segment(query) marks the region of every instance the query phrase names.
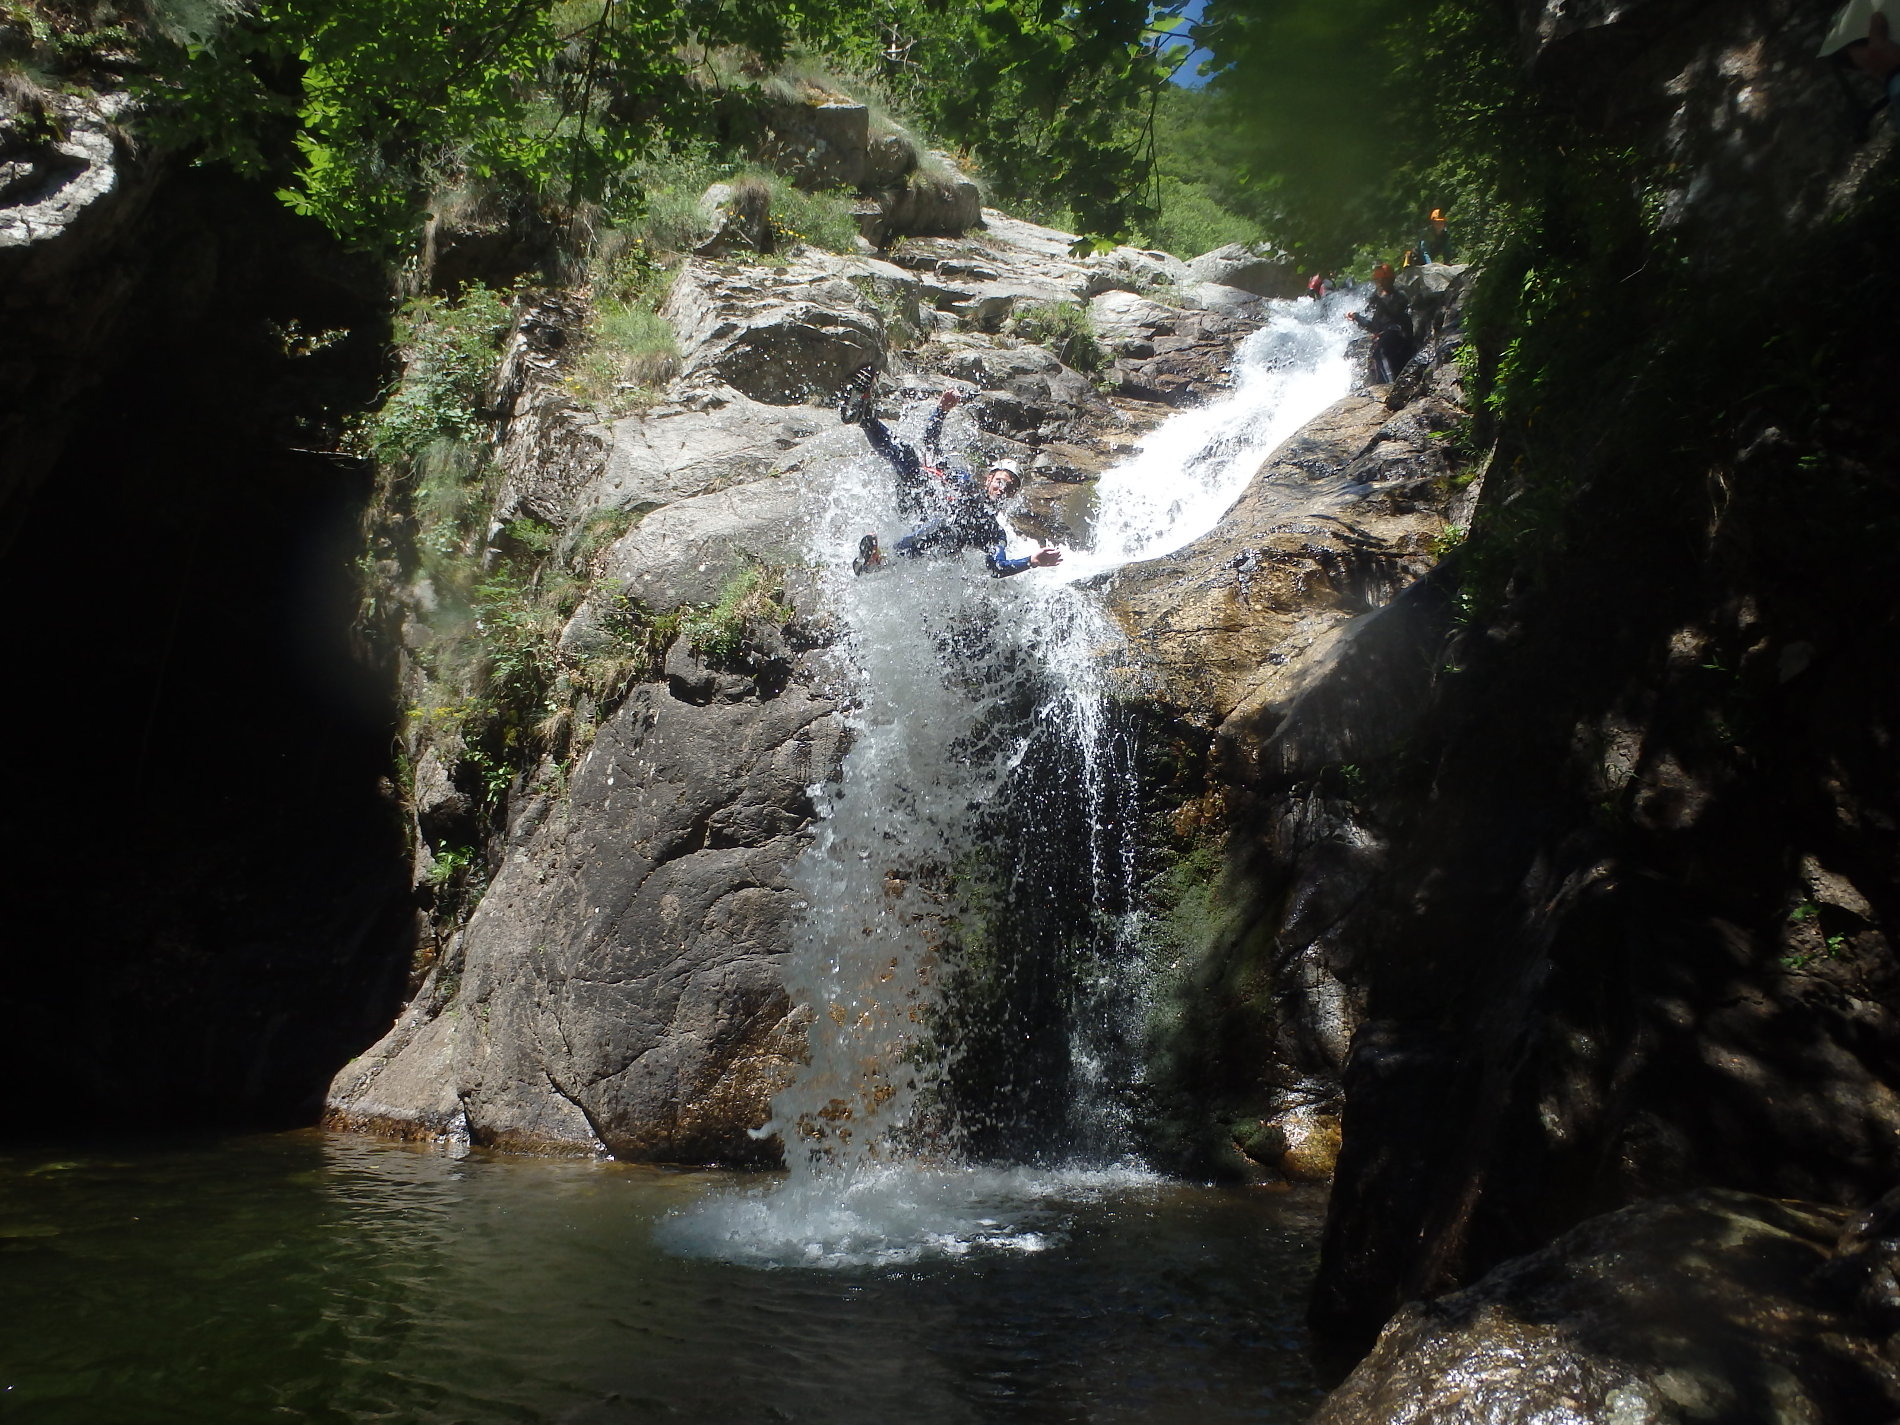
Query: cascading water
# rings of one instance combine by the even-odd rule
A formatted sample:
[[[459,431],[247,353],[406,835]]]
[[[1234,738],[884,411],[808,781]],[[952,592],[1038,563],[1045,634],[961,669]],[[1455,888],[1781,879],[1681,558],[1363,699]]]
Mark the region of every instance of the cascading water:
[[[1247,485],[1265,455],[1347,391],[1351,381],[1345,352],[1354,332],[1344,315],[1351,302],[1341,293],[1323,299],[1275,302],[1269,323],[1244,341],[1236,353],[1233,389],[1224,398],[1178,414],[1149,434],[1131,458],[1102,474],[1091,552],[1080,561],[1089,573],[1164,555],[1213,528]]]
[[[870,453],[839,470],[813,537],[843,627],[836,676],[851,710],[852,741],[840,783],[817,790],[822,819],[795,876],[805,915],[787,978],[793,1001],[811,1008],[809,1065],[776,1100],[768,1131],[784,1138],[788,1175],[774,1189],[714,1197],[669,1221],[664,1234],[675,1249],[767,1263],[884,1264],[981,1248],[1037,1251],[1061,1233],[1057,1204],[1144,1179],[1122,1105],[1140,1071],[1144,965],[1128,913],[1134,859],[1132,746],[1114,724],[1099,669],[1116,633],[1084,579],[1130,560],[1166,554],[1214,526],[1274,446],[1348,390],[1347,323],[1332,300],[1273,303],[1272,320],[1236,353],[1234,389],[1222,399],[1172,417],[1102,479],[1091,549],[1071,552],[1061,568],[992,580],[975,559],[904,562],[869,577],[854,578],[846,562],[865,530],[898,533],[890,468]],[[943,436],[947,450],[971,433],[957,415]],[[924,414],[918,409],[898,429],[915,440]]]

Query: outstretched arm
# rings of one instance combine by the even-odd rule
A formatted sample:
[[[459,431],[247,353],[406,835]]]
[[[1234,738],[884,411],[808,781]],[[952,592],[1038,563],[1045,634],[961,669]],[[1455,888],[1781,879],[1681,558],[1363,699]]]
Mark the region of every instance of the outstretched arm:
[[[942,395],[936,408],[929,417],[925,427],[923,440],[924,448],[934,459],[940,455],[940,442],[943,425],[950,411],[960,404],[961,398],[955,390],[946,390]]]
[[[1008,557],[1005,544],[999,544],[989,556],[987,561],[995,577],[1007,577],[1025,572],[1032,567],[1053,567],[1062,561],[1061,551],[1053,547],[1045,546],[1034,554],[1017,558]]]

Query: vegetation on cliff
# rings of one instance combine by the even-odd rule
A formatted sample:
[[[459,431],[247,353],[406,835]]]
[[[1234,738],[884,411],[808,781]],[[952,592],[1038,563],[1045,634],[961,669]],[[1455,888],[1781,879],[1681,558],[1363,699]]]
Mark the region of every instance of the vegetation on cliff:
[[[1213,53],[1203,107],[1212,194],[1225,209],[1259,225],[1316,267],[1337,268],[1359,257],[1391,260],[1420,237],[1430,208],[1449,210],[1463,261],[1493,252],[1534,214],[1546,189],[1592,161],[1569,147],[1580,136],[1561,108],[1536,96],[1521,63],[1516,17],[1507,6],[1456,0],[1409,5],[1390,0],[1293,0],[1266,8],[1236,0],[1209,0],[1193,38]]]
[[[135,84],[147,103],[139,127],[162,143],[276,182],[285,200],[354,240],[388,244],[409,238],[432,190],[470,180],[562,211],[587,203],[624,215],[643,205],[637,160],[690,141],[735,142],[748,109],[837,73],[971,153],[1004,198],[1059,195],[1093,231],[1125,231],[1141,209],[1153,140],[1143,124],[1180,48],[1140,0],[1095,0],[1062,9],[1015,0],[958,10],[907,0],[874,9],[823,0],[794,8],[703,0],[301,0],[9,0],[0,11],[0,64],[32,80]]]

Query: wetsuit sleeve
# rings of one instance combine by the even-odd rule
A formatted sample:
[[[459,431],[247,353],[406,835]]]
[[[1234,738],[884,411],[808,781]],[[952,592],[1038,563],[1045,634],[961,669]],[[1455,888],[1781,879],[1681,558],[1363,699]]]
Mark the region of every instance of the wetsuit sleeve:
[[[942,429],[949,412],[939,404],[930,414],[925,425],[923,440],[923,448],[933,457],[940,456],[940,445]]]
[[[1022,573],[1032,567],[1033,556],[1023,556],[1019,558],[1008,557],[1006,542],[997,544],[987,557],[987,562],[994,577],[1008,577]]]

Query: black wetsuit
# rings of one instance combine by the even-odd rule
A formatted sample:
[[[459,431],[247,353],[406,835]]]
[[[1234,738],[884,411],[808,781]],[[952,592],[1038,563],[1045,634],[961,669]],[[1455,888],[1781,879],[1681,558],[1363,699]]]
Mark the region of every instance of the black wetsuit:
[[[940,483],[933,473],[937,467],[925,463],[925,452],[935,461],[942,460],[939,445],[943,425],[948,413],[940,404],[931,414],[925,426],[922,449],[900,440],[873,414],[867,412],[859,422],[874,450],[886,459],[897,473],[899,512],[909,519],[921,519],[931,512],[932,496],[938,492]]]
[[[916,558],[931,554],[954,554],[970,547],[983,550],[992,575],[1004,578],[1032,568],[1032,557],[1011,558],[1007,552],[1007,536],[992,505],[968,472],[952,471],[925,462],[925,454],[940,460],[939,441],[947,411],[939,405],[926,422],[922,449],[898,439],[876,416],[867,414],[860,422],[874,450],[891,464],[897,475],[899,513],[918,522],[910,533],[895,543],[894,550],[901,557]]]
[[[1372,374],[1376,382],[1389,383],[1395,379],[1418,348],[1413,338],[1409,303],[1396,291],[1375,290],[1359,317],[1360,325],[1372,333]]]

